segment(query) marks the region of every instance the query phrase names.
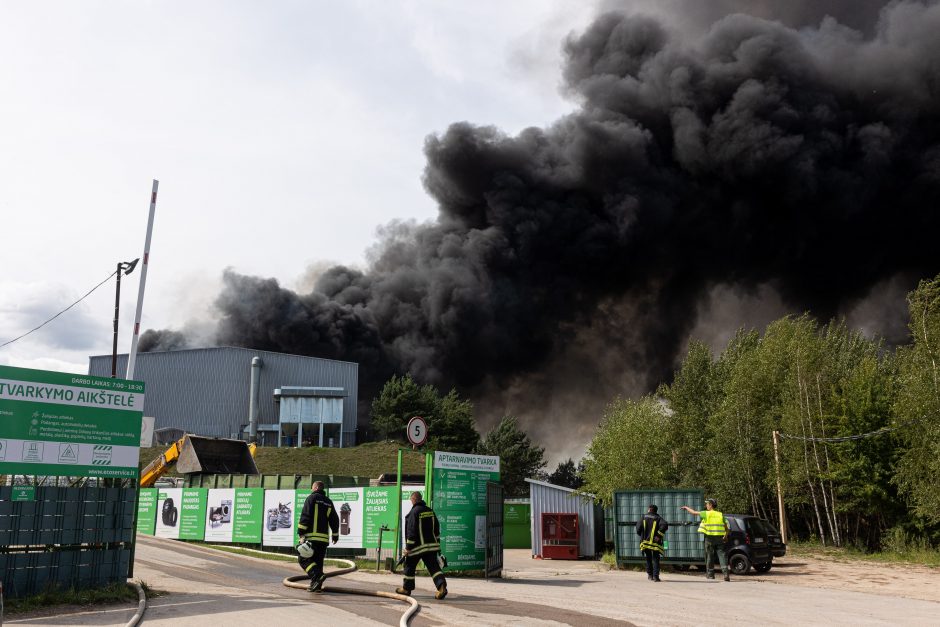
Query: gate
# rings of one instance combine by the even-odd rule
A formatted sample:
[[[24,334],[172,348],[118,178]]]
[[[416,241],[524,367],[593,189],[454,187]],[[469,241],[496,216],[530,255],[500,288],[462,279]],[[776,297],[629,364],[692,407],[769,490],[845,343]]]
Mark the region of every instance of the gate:
[[[487,498],[485,540],[485,570],[484,574],[486,578],[495,577],[500,578],[503,565],[504,535],[503,522],[503,485],[487,481]]]

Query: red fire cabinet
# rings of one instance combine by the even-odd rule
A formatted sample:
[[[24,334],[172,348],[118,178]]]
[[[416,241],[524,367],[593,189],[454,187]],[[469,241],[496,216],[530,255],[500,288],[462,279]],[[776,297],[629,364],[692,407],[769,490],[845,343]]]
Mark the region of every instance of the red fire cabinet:
[[[541,557],[545,559],[579,559],[579,526],[577,513],[543,513],[541,522],[542,536],[542,552]]]

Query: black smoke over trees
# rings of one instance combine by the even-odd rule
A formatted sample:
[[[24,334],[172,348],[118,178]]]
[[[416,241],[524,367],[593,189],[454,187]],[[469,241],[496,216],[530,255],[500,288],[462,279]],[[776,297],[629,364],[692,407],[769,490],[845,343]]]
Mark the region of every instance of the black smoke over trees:
[[[310,293],[297,295],[274,281],[227,272],[219,306],[218,343],[357,361],[367,399],[393,372],[410,373],[418,380],[494,398],[506,391],[532,402],[525,408],[492,405],[493,416],[515,411],[527,424],[549,424],[581,397],[588,407],[601,407],[613,393],[648,390],[669,376],[705,298],[719,285],[754,290],[768,285],[794,311],[810,311],[822,319],[843,313],[879,283],[895,277],[924,277],[940,271],[940,249],[936,245],[940,192],[940,7],[913,1],[887,5],[869,36],[829,18],[805,29],[742,14],[727,15],[693,38],[649,17],[607,13],[565,42],[564,87],[581,106],[547,128],[530,128],[513,137],[491,127],[462,122],[426,139],[425,187],[441,207],[437,221],[427,225],[393,224],[366,272],[340,266],[327,270]],[[566,402],[551,402],[569,389],[576,390]]]

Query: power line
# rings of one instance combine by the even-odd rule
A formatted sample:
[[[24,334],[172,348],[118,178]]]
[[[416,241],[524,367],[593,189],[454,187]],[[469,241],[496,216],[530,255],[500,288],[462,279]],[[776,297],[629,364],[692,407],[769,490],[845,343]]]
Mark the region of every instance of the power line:
[[[89,296],[118,272],[116,271],[111,273],[108,277],[99,283],[83,296],[73,303],[44,322],[36,327],[25,333],[4,343],[0,344],[0,349],[23,338],[38,330],[61,315],[66,312]]]
[[[792,435],[781,432],[778,433],[781,438],[811,442],[830,443],[837,443],[864,439],[885,434],[922,421],[927,419],[927,415],[899,424],[893,427],[886,427],[867,433],[848,436],[826,438],[818,437],[809,437]]]

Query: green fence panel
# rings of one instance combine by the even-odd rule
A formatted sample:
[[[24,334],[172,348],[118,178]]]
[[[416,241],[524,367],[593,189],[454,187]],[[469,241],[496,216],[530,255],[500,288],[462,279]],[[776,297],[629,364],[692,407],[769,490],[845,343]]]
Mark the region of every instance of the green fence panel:
[[[5,486],[0,489],[0,571],[5,593],[10,598],[35,594],[51,587],[60,588],[98,586],[126,580],[129,571],[136,490],[128,488],[73,488],[30,486]]]
[[[636,522],[642,518],[650,504],[656,504],[660,515],[670,524],[666,535],[668,547],[661,561],[671,564],[704,564],[704,547],[702,537],[697,531],[699,518],[680,509],[680,505],[688,505],[695,510],[703,506],[704,494],[700,489],[679,490],[635,490],[615,492],[613,506],[616,556],[618,564],[639,563],[646,561],[639,548],[639,539],[635,530]]]

